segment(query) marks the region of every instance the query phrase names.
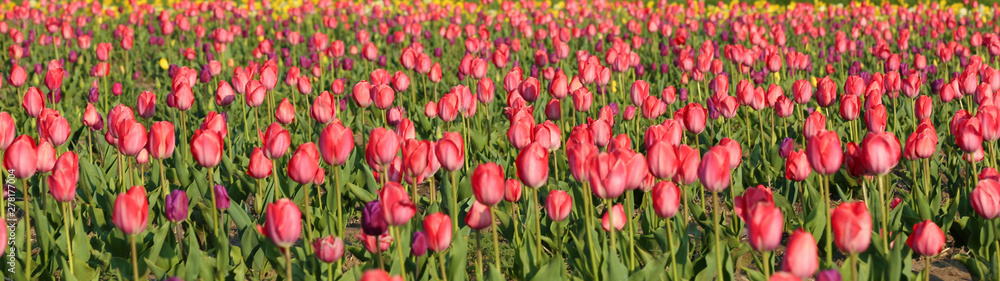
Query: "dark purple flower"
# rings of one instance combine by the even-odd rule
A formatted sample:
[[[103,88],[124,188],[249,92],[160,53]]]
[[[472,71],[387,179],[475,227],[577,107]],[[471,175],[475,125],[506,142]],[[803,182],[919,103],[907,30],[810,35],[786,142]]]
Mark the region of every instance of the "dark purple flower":
[[[373,236],[377,236],[385,233],[387,226],[382,210],[381,204],[378,200],[367,202],[362,212],[361,224],[363,232],[367,235]]]
[[[217,209],[224,210],[230,208],[230,198],[227,191],[224,186],[220,185],[215,185],[214,190],[216,197],[216,201],[215,206]]]
[[[189,199],[185,191],[181,190],[175,190],[165,197],[165,217],[172,222],[177,222],[185,220],[187,218],[188,214]]]
[[[411,242],[411,255],[419,257],[425,254],[427,249],[426,238],[422,231],[416,231],[413,235]]]

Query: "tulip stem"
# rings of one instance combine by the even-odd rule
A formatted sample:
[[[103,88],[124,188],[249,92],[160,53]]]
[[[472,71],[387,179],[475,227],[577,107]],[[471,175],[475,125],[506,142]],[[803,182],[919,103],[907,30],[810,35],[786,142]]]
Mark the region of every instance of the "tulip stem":
[[[403,251],[403,243],[397,243],[396,251],[399,258],[400,268],[402,272],[405,272],[405,262],[406,260]],[[390,230],[393,236],[398,239],[402,236],[398,235],[402,232],[397,228],[399,227],[390,227]],[[404,276],[406,275],[401,275]]]
[[[592,195],[586,192],[586,190],[589,190],[589,182],[584,181],[583,193],[585,215],[587,243],[589,244],[593,242],[592,232],[594,228],[593,223],[593,217],[594,219],[593,210],[594,206],[592,202]],[[597,256],[594,247],[587,247],[589,252],[590,256],[591,265],[593,270],[599,270]],[[598,276],[595,272],[594,276]]]
[[[541,206],[540,202],[538,198],[538,188],[531,188],[532,192],[533,199],[535,206],[532,208],[535,214],[534,218],[535,222],[536,238],[536,242],[538,246],[538,257],[540,257],[544,254],[543,245],[541,239],[540,211]]]
[[[437,254],[439,261],[438,265],[441,271],[441,275],[440,276],[441,280],[447,280],[447,273],[445,265],[444,266],[445,260],[444,255],[442,252],[438,252]]]
[[[334,263],[330,263],[332,264],[329,264],[329,269],[328,276],[330,281],[332,281],[336,280],[335,277],[335,269],[336,265]]]
[[[25,257],[26,269],[26,274],[31,278],[32,272],[32,265],[33,257],[31,252],[32,250],[32,232],[30,215],[31,211],[30,204],[30,194],[27,183],[28,179],[21,180],[22,186],[22,191],[24,198],[25,218],[26,232],[26,243],[27,247],[25,248],[27,253]]]
[[[635,269],[636,265],[634,230],[635,228],[634,223],[632,220],[634,203],[633,202],[633,197],[632,192],[627,190],[626,193],[626,203],[629,205],[625,208],[628,213],[626,217],[626,222],[628,226],[629,238],[629,269],[631,270]]]
[[[458,229],[457,212],[458,208],[457,197],[457,172],[452,170],[451,175],[452,180],[451,189],[451,197],[450,195],[451,203],[451,207],[449,211],[451,216],[450,217],[452,221],[453,229],[457,234]]]
[[[133,276],[133,280],[140,280],[138,266],[138,260],[136,246],[135,235],[133,234],[134,235],[129,235],[130,242],[131,244],[132,260]]]
[[[343,236],[344,226],[342,218],[342,210],[340,178],[340,170],[338,166],[332,166],[333,171],[334,175],[335,198],[336,206],[336,217],[337,225],[335,231],[339,236]]]
[[[495,267],[499,270],[501,269],[500,254],[499,246],[498,229],[499,225],[498,221],[496,217],[496,212],[493,212],[494,206],[490,206],[491,212],[491,221],[498,223],[492,226],[492,231],[493,237],[494,259]]]
[[[924,270],[924,281],[929,281],[930,279],[930,267],[931,269],[930,257],[925,257],[925,266],[923,272]]]
[[[290,247],[285,247],[284,249],[283,247],[283,252],[285,261],[286,279],[287,280],[294,280],[293,276],[292,275],[292,269]]]
[[[207,173],[208,179],[208,186],[212,201],[213,205],[211,208],[213,211],[213,227],[217,236],[219,235],[219,225],[218,221],[220,217],[217,206],[218,206],[216,193],[214,189],[212,173],[212,169],[210,166]]]
[[[762,255],[763,273],[765,277],[765,280],[769,280],[771,275],[771,264],[770,251],[764,251],[763,250]]]
[[[67,253],[67,261],[69,269],[69,274],[74,276],[74,265],[73,250],[70,236],[72,232],[71,230],[72,214],[69,204],[69,202],[64,202],[62,208],[64,219],[64,224],[66,232],[65,239],[66,237]]]
[[[667,245],[669,250],[671,262],[669,269],[671,271],[670,276],[671,274],[671,280],[679,280],[676,275],[677,271],[676,266],[676,257],[674,249],[675,249],[673,241],[673,233],[671,229],[671,225],[672,223],[670,219],[665,219],[665,227],[668,245]]]
[[[829,176],[825,175],[821,175],[824,180],[824,184],[822,184],[822,190],[820,195],[822,198],[824,205],[823,211],[826,215],[826,226],[824,230],[825,232],[825,253],[828,263],[833,263],[832,242],[833,242],[832,229],[832,219],[829,214],[830,210],[829,193]]]
[[[163,159],[158,159],[159,169],[160,174],[161,178],[160,184],[162,187],[163,200],[165,201],[167,196],[169,192],[169,185],[166,181],[166,177],[165,168],[166,168],[163,163]]]
[[[851,275],[852,280],[858,280],[858,274],[856,265],[857,263],[857,255],[856,253],[852,253],[849,258],[850,260],[850,265],[849,263]]]
[[[878,180],[881,197],[880,199],[879,206],[882,216],[882,229],[881,231],[883,239],[883,249],[884,253],[889,253],[889,247],[888,247],[890,243],[889,238],[889,215],[887,211],[886,205],[888,204],[887,199],[889,192],[886,191],[885,186],[885,176],[878,176]]]
[[[480,230],[476,230],[476,253],[477,257],[476,264],[476,271],[475,275],[477,280],[483,280],[482,276],[483,272],[483,268],[482,266],[483,262],[482,249],[481,242],[482,244],[482,233]]]
[[[310,203],[311,199],[310,188],[311,184],[304,184],[304,204],[306,223],[306,241],[312,241],[313,235],[312,220]],[[307,251],[307,254],[311,252],[311,243],[304,243]]]
[[[719,215],[718,192],[713,190],[712,194],[713,208],[712,212],[713,216],[713,222],[714,228],[713,233],[714,237],[715,255],[716,263],[717,279],[720,280],[724,279],[723,271],[724,265],[723,266],[722,248],[720,244],[719,233],[721,230],[719,220]]]
[[[925,197],[929,202],[930,200],[929,196],[930,192],[931,187],[932,188],[930,184],[930,172],[931,174],[929,163],[929,158],[925,158],[924,160],[923,158],[923,173],[924,193]]]

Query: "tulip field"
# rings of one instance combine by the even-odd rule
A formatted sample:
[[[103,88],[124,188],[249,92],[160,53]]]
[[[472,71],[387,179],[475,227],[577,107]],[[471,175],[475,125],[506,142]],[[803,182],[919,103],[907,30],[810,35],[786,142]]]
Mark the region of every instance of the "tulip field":
[[[0,8],[0,124],[3,194],[0,267],[4,280],[733,280],[889,280],[1000,280],[1000,3],[989,1],[849,1],[770,4],[765,1],[478,1],[210,0],[100,1],[6,0]]]

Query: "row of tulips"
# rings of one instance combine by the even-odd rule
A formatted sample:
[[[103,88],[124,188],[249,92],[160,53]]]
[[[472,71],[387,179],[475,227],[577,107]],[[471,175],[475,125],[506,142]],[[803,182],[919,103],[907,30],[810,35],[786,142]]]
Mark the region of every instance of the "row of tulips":
[[[201,1],[105,6],[98,2],[42,1],[3,5],[0,42],[8,50],[0,92],[0,146],[8,206],[0,210],[11,226],[0,229],[10,241],[0,247],[11,258],[1,266],[10,279],[331,280],[690,280],[895,280],[930,279],[933,258],[956,259],[978,279],[1000,280],[1000,177],[995,152],[1000,133],[1000,72],[994,66],[1000,53],[1000,9],[976,2],[953,6],[931,3],[910,7],[864,3],[771,5],[607,1],[438,3],[304,1],[300,5]]]

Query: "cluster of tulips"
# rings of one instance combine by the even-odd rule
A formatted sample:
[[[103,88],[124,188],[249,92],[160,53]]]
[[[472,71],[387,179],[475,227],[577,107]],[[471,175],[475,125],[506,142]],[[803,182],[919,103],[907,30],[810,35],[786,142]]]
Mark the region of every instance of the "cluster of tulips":
[[[1000,176],[997,155],[1000,122],[1000,7],[976,2],[906,6],[870,3],[769,5],[732,2],[550,1],[301,1],[297,4],[262,1],[175,1],[104,6],[99,1],[38,1],[0,4],[0,47],[4,48],[0,88],[0,157],[3,161],[4,228],[0,226],[3,276],[13,280],[608,280],[929,280],[936,259],[958,260],[978,280],[1000,280]]]

